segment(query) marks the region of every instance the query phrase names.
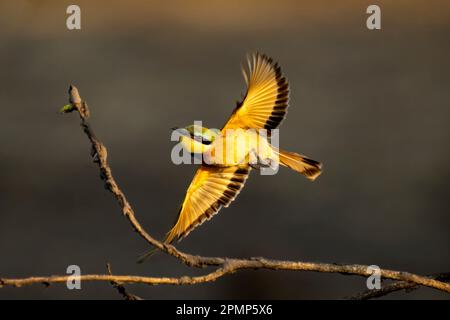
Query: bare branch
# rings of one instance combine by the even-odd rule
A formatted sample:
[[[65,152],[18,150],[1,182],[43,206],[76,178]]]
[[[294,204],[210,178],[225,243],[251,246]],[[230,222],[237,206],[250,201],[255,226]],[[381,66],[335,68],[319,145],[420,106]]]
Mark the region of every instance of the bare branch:
[[[69,89],[69,100],[74,110],[78,111],[81,121],[81,125],[84,131],[91,143],[91,155],[94,162],[98,165],[100,172],[100,176],[104,183],[105,188],[113,194],[122,210],[122,214],[127,218],[135,231],[150,244],[162,251],[179,259],[190,266],[202,267],[208,265],[222,265],[225,261],[222,259],[210,258],[193,256],[179,251],[171,245],[161,243],[146,232],[136,218],[134,211],[113,177],[111,169],[107,160],[107,149],[96,137],[88,121],[90,113],[86,102],[81,99],[78,89],[72,84]]]
[[[386,286],[378,290],[370,290],[351,296],[345,298],[351,300],[366,300],[383,297],[391,293],[400,291],[405,290],[406,292],[410,292],[421,287],[414,283],[402,281],[398,281],[400,282],[395,282]],[[442,274],[430,275],[429,278],[441,281],[448,282],[450,281],[450,273],[440,273]]]
[[[127,283],[137,283],[151,285],[165,284],[170,285],[190,285],[214,281],[222,276],[246,269],[261,269],[307,271],[326,273],[336,273],[369,277],[372,273],[367,265],[346,265],[292,261],[271,260],[263,258],[238,259],[223,257],[207,257],[188,254],[178,250],[174,246],[160,242],[147,233],[138,221],[131,206],[112,175],[111,169],[107,161],[107,149],[96,137],[88,122],[89,114],[89,109],[87,105],[82,99],[78,91],[74,86],[70,86],[69,93],[69,100],[71,104],[68,108],[64,108],[64,112],[77,111],[81,119],[81,126],[91,143],[92,149],[91,154],[95,163],[97,163],[100,171],[100,175],[107,189],[113,194],[122,210],[122,214],[126,217],[133,228],[146,242],[164,252],[178,259],[189,266],[196,267],[216,266],[217,269],[202,276],[191,277],[185,276],[179,278],[161,277],[147,277],[128,275],[106,275],[96,274],[79,276],[81,281],[104,281],[116,284],[116,288]],[[439,280],[406,272],[382,269],[380,273],[382,278],[401,281],[411,286],[424,286],[450,293],[450,284]],[[0,279],[0,287],[7,286],[13,286],[18,287],[40,283],[45,284],[66,282],[70,276],[33,277],[16,279]]]
[[[185,276],[179,278],[159,277],[146,277],[127,275],[100,275],[96,274],[79,276],[81,281],[105,281],[119,283],[123,284],[128,283],[137,283],[151,285],[157,285],[161,284],[172,285],[192,285],[207,282],[212,282],[225,275],[233,273],[239,270],[250,269],[290,270],[303,271],[311,271],[325,273],[338,273],[351,275],[370,276],[371,274],[366,265],[344,265],[302,262],[270,260],[262,258],[254,258],[252,259],[225,259],[225,263],[219,268],[212,272],[202,276],[193,277]],[[409,273],[383,269],[380,274],[383,278],[403,281],[433,288],[446,292],[450,292],[450,284],[425,277]],[[0,279],[0,286],[13,286],[18,287],[35,284],[63,283],[72,277],[69,275],[67,276],[34,277],[19,279]]]
[[[128,293],[124,286],[120,283],[116,281],[111,281],[111,285],[126,299],[124,300],[143,300],[143,299],[136,295]],[[112,277],[112,271],[111,266],[108,262],[107,267],[108,272]]]

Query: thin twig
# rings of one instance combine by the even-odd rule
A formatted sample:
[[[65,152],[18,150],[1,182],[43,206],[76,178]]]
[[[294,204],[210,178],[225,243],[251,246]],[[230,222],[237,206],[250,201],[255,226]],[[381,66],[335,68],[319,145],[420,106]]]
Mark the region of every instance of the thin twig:
[[[350,300],[366,300],[378,298],[385,296],[392,293],[404,290],[407,292],[411,292],[421,287],[415,283],[407,282],[403,281],[399,281],[390,284],[380,289],[376,290],[369,290],[344,298]],[[427,276],[430,278],[441,281],[446,282],[450,282],[450,273],[443,273],[434,275]]]
[[[224,262],[223,258],[217,258],[199,257],[184,253],[176,249],[174,246],[160,242],[147,233],[135,217],[135,213],[123,192],[121,190],[113,177],[112,172],[107,160],[107,149],[96,137],[93,130],[88,122],[90,112],[87,103],[81,99],[78,89],[71,85],[69,89],[69,101],[73,108],[68,112],[77,111],[81,120],[81,125],[91,144],[91,155],[94,162],[98,165],[100,172],[100,176],[104,183],[105,188],[113,194],[122,210],[122,214],[126,217],[136,232],[150,244],[162,251],[179,259],[188,265],[192,266],[201,267],[209,265],[221,266]]]
[[[70,86],[69,93],[69,100],[72,108],[65,109],[65,112],[77,111],[81,119],[81,126],[92,144],[92,157],[99,167],[101,178],[105,181],[105,186],[114,196],[120,205],[123,214],[128,220],[136,232],[150,244],[162,251],[178,259],[187,265],[195,267],[218,266],[216,270],[202,276],[192,277],[186,276],[178,278],[158,277],[147,277],[127,275],[101,275],[97,274],[80,276],[81,281],[107,281],[119,284],[132,283],[138,283],[152,285],[162,284],[179,285],[190,285],[213,281],[223,276],[240,270],[253,269],[289,270],[356,275],[367,277],[373,274],[368,265],[346,265],[292,261],[271,260],[263,258],[237,259],[224,257],[207,257],[188,254],[178,250],[173,246],[160,242],[147,233],[138,221],[132,208],[124,194],[118,186],[113,176],[107,160],[107,149],[96,137],[88,122],[89,114],[89,109],[87,105],[81,98],[78,91],[74,86]],[[441,281],[410,273],[391,270],[381,269],[380,274],[382,278],[402,281],[416,285],[425,286],[450,293],[450,284]],[[17,287],[39,283],[45,284],[62,282],[66,282],[70,276],[33,277],[18,279],[0,279],[0,286],[13,286]]]
[[[111,285],[126,299],[124,300],[143,300],[142,298],[136,295],[129,293],[122,284],[116,281],[111,281]],[[108,262],[107,265],[108,274],[112,276],[113,275],[112,272],[111,266]]]

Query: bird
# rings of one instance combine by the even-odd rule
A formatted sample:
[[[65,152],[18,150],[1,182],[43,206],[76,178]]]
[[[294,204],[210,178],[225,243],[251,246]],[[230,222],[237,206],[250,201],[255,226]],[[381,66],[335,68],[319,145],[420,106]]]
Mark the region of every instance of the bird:
[[[241,67],[247,87],[242,100],[238,102],[231,115],[221,130],[214,130],[194,124],[181,129],[179,141],[184,149],[192,155],[203,155],[202,163],[197,170],[191,183],[187,190],[175,223],[166,235],[164,243],[169,244],[184,238],[194,229],[217,214],[224,207],[228,207],[241,191],[252,169],[267,166],[281,165],[289,168],[303,175],[311,181],[315,180],[322,172],[322,164],[303,155],[297,153],[285,151],[274,147],[269,143],[269,138],[262,135],[257,135],[258,130],[267,130],[270,138],[270,130],[277,129],[286,116],[289,103],[289,84],[280,67],[273,59],[262,53],[255,53],[247,56],[247,67]],[[143,261],[156,251],[152,251],[141,256],[139,262]],[[252,143],[262,147],[256,149],[249,147]],[[240,140],[241,144],[236,143]]]

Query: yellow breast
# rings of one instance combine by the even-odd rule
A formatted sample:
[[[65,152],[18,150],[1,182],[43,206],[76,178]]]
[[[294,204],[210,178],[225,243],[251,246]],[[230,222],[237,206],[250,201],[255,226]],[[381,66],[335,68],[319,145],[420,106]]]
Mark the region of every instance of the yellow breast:
[[[258,131],[252,130],[245,130],[239,129],[237,130],[228,130],[215,140],[211,148],[205,156],[207,163],[216,165],[229,166],[238,165],[249,162],[251,156],[255,156],[262,159],[273,157],[273,151],[269,143],[265,137],[259,135]]]
[[[181,143],[184,149],[190,153],[199,154],[203,153],[207,150],[209,146],[202,143],[198,141],[186,136],[182,136],[180,140]]]

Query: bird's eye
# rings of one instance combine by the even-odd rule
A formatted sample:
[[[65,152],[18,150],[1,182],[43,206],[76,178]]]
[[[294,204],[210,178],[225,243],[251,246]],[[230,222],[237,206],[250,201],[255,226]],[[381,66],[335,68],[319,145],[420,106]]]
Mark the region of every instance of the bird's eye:
[[[201,134],[194,134],[193,136],[194,140],[195,140],[202,143],[203,144],[208,145],[212,143],[213,142],[209,140],[204,138]]]

